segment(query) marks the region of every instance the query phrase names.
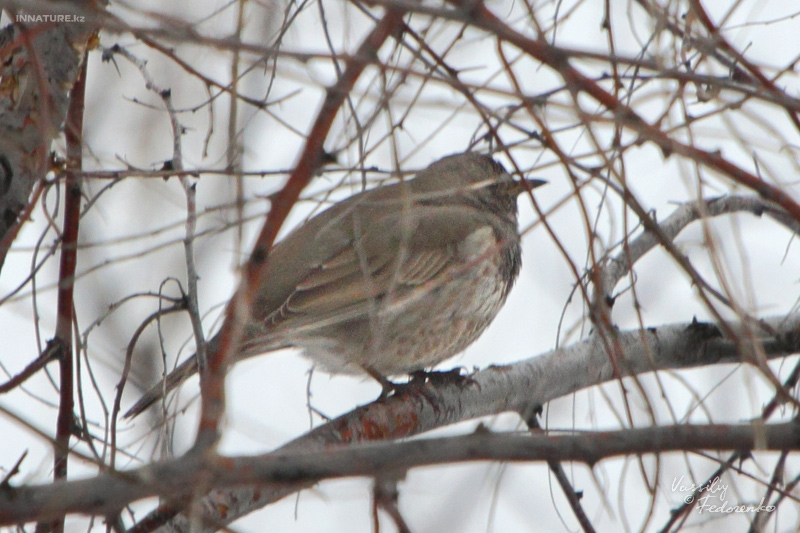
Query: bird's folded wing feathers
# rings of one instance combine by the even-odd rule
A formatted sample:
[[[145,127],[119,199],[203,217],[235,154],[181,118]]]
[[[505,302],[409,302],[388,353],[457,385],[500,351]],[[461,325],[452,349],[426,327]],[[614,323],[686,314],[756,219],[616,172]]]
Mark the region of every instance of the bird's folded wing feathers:
[[[394,301],[400,301],[420,285],[432,283],[447,270],[461,267],[460,247],[475,231],[492,229],[486,214],[465,206],[433,206],[425,205],[389,214],[356,235],[353,231],[353,239],[306,273],[297,283],[293,292],[267,319],[267,327],[277,332],[283,331],[288,335],[299,333],[308,328],[314,329],[365,316],[374,311],[376,302],[390,294]]]

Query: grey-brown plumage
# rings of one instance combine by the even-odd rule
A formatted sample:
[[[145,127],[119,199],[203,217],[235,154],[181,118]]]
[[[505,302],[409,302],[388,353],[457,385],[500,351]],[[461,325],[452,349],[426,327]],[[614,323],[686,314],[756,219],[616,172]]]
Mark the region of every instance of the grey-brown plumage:
[[[366,372],[382,376],[404,374],[430,367],[459,353],[477,339],[498,313],[517,277],[521,263],[516,200],[518,193],[545,183],[539,180],[514,181],[501,165],[488,156],[466,153],[444,157],[407,181],[357,194],[331,207],[292,232],[272,249],[236,360],[291,346],[298,348],[329,372],[346,373]],[[198,371],[193,355],[138,401],[124,416],[135,416]],[[215,349],[218,339],[209,340],[208,350]]]

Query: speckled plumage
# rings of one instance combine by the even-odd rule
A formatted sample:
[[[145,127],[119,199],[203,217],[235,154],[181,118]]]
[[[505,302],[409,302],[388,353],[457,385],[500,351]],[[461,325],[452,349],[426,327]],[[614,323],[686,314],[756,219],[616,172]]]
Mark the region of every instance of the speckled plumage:
[[[521,265],[516,198],[520,192],[544,183],[538,180],[514,181],[501,165],[488,156],[466,153],[445,157],[417,174],[414,179],[357,194],[327,209],[289,234],[272,249],[236,360],[283,348],[295,346],[329,372],[348,373],[366,372],[383,376],[403,374],[431,367],[459,353],[477,339],[498,313],[515,281]],[[197,371],[194,355],[167,376],[166,391],[171,390]],[[162,384],[145,394],[125,416],[134,416],[162,397]],[[210,351],[216,347],[217,337],[208,342]]]

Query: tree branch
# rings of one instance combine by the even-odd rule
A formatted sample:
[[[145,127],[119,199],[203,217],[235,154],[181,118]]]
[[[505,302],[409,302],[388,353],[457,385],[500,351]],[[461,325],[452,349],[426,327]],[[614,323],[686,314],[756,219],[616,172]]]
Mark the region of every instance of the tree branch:
[[[565,435],[475,433],[471,435],[396,443],[371,443],[352,448],[331,449],[324,453],[285,452],[256,457],[226,457],[189,454],[180,459],[152,465],[123,473],[111,473],[84,480],[7,490],[0,497],[0,524],[7,525],[38,519],[56,518],[70,512],[102,514],[144,497],[159,495],[172,497],[189,496],[199,482],[225,487],[251,483],[288,486],[296,486],[327,479],[356,476],[373,476],[378,472],[397,472],[416,467],[470,461],[578,461],[591,466],[605,458],[622,455],[705,449],[768,450],[780,451],[800,449],[800,423],[789,422],[769,425],[682,425]]]

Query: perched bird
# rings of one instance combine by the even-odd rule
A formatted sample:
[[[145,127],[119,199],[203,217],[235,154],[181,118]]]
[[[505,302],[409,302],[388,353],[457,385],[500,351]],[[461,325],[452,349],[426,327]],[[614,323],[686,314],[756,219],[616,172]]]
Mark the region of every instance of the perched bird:
[[[521,265],[520,238],[517,225],[517,195],[546,183],[540,180],[514,181],[501,164],[487,156],[469,152],[441,158],[409,180],[359,193],[330,207],[290,233],[272,248],[234,361],[288,347],[296,347],[330,373],[367,373],[378,378],[423,370],[456,355],[476,340],[497,315],[516,279]],[[124,416],[137,415],[199,370],[194,354],[139,400]],[[218,336],[208,342],[208,351],[216,349]]]

